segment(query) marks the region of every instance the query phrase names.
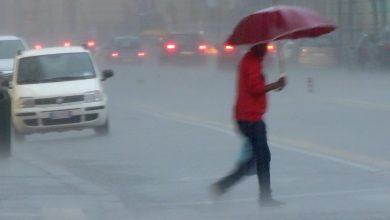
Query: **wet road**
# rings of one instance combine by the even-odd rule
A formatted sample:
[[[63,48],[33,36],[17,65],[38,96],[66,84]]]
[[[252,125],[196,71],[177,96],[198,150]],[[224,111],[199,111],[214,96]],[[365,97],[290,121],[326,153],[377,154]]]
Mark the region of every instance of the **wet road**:
[[[0,219],[138,219],[142,220],[157,219],[297,219],[389,219],[390,213],[387,207],[390,203],[390,166],[388,146],[389,122],[388,86],[390,78],[385,72],[368,73],[325,69],[291,69],[286,90],[269,94],[270,105],[267,119],[272,155],[272,183],[275,197],[286,202],[286,206],[275,208],[259,208],[257,201],[257,179],[249,176],[218,201],[214,201],[208,193],[209,185],[231,169],[237,157],[241,141],[234,131],[231,115],[231,110],[234,99],[235,74],[230,71],[217,72],[213,65],[189,67],[159,67],[152,64],[143,66],[125,65],[114,66],[115,77],[105,82],[107,92],[109,96],[111,134],[106,137],[96,137],[92,131],[79,131],[28,136],[25,143],[15,144],[12,157],[7,161],[1,161],[0,172]],[[274,80],[278,76],[272,67],[268,73],[268,80]],[[313,81],[313,91],[309,91],[308,82],[309,76]]]

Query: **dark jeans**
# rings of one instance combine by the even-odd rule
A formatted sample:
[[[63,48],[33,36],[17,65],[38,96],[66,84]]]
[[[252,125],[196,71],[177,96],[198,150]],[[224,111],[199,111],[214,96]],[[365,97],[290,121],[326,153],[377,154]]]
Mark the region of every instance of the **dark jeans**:
[[[249,140],[253,148],[253,155],[246,162],[240,163],[237,166],[230,174],[218,181],[218,185],[224,190],[226,190],[232,186],[240,180],[248,171],[252,166],[255,162],[257,166],[257,173],[261,195],[261,197],[271,197],[270,176],[270,165],[271,157],[269,147],[267,142],[266,129],[266,124],[262,121],[255,122],[241,121],[237,121],[238,127],[242,135]]]

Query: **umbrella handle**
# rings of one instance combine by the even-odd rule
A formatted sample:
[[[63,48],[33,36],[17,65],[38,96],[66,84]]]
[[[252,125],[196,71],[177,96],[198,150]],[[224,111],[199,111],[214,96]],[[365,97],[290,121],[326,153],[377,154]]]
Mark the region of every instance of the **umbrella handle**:
[[[280,77],[285,77],[286,75],[285,59],[284,55],[282,51],[282,48],[280,43],[277,43],[277,47],[275,48],[277,48],[278,64],[279,71],[280,75]]]

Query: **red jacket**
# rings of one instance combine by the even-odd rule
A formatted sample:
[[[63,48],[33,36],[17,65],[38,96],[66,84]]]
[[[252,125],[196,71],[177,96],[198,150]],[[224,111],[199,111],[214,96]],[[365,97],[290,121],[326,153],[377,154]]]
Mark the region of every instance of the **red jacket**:
[[[235,108],[235,119],[239,121],[257,121],[261,120],[267,108],[267,100],[265,88],[266,86],[265,82],[265,78],[262,71],[262,64],[263,58],[258,56],[251,51],[250,51],[245,54],[240,63],[238,71],[237,90],[237,94]]]

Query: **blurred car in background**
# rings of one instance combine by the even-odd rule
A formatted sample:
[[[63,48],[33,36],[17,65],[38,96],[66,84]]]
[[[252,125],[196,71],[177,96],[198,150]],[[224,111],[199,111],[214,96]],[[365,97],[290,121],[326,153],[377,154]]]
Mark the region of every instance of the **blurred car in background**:
[[[3,81],[5,81],[10,80],[12,76],[14,63],[14,60],[18,52],[28,49],[28,47],[24,39],[21,38],[16,36],[0,36],[0,86]]]
[[[101,55],[105,58],[105,60],[109,62],[120,63],[142,63],[147,57],[145,45],[143,43],[142,39],[138,36],[133,35],[131,36],[119,36],[114,38],[104,47]]]
[[[31,48],[36,49],[42,49],[44,46],[44,44],[40,42],[35,42],[34,44],[33,42],[33,47]]]
[[[80,46],[84,47],[84,48],[89,50],[92,54],[96,53],[97,49],[98,49],[96,41],[94,38],[89,38],[80,40],[76,40],[71,38],[66,38],[64,39],[58,40],[54,42],[51,39],[50,43],[49,41],[45,41],[41,39],[39,40],[34,40],[31,44],[33,49],[41,49],[47,47],[63,47]]]
[[[366,33],[362,34],[357,42],[354,52],[355,57],[355,61],[357,65],[357,66],[365,68],[371,68],[376,66],[378,62],[378,43],[376,35],[373,33],[369,34]]]
[[[97,52],[97,48],[98,49],[96,40],[92,38],[87,38],[89,39],[84,40],[81,45],[82,46],[86,49],[90,51],[93,55],[94,54]]]
[[[238,67],[239,63],[243,56],[250,48],[247,46],[235,46],[228,44],[223,44],[218,50],[218,55],[216,61],[218,70],[231,69],[235,69]],[[273,63],[277,57],[276,50],[276,45],[273,43],[269,43],[267,46],[267,53],[265,61],[266,66],[267,65]]]
[[[338,65],[338,54],[337,52],[338,48],[336,42],[332,37],[328,36],[321,36],[323,37],[311,38],[307,38],[296,40],[295,47],[296,63],[303,66],[314,66],[316,67]]]
[[[162,38],[160,44],[160,51],[159,60],[160,64],[178,64],[183,63],[202,64],[206,62],[208,57],[208,44],[205,40],[202,34],[198,33],[173,32],[174,33],[169,33]]]

